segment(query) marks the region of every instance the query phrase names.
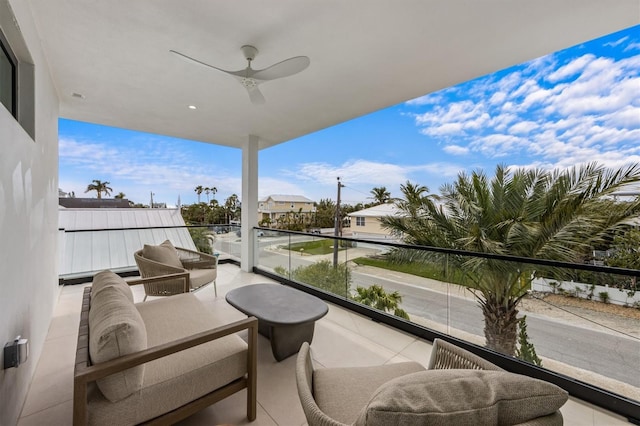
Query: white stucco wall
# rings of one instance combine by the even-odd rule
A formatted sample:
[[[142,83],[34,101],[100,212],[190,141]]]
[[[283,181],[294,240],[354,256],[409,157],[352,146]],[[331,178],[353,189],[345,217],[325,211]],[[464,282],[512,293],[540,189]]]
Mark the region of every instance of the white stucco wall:
[[[1,104],[0,106],[0,326],[0,342],[2,346],[17,335],[28,338],[31,344],[29,360],[18,368],[0,369],[0,425],[13,425],[17,423],[32,377],[41,354],[58,292],[57,218],[58,164],[58,99],[39,47],[39,43],[27,2],[9,0],[20,29],[11,22],[11,12],[4,1],[0,3],[0,22],[4,32],[19,59],[29,58],[35,66],[35,141]]]

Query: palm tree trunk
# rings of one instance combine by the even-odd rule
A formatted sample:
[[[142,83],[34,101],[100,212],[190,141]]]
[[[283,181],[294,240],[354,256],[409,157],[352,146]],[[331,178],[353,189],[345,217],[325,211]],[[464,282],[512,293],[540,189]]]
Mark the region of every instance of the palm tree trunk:
[[[517,335],[517,329],[518,321],[517,317],[518,311],[515,303],[507,302],[506,306],[492,298],[490,298],[481,303],[485,322],[484,332],[488,348],[507,355],[515,355]]]

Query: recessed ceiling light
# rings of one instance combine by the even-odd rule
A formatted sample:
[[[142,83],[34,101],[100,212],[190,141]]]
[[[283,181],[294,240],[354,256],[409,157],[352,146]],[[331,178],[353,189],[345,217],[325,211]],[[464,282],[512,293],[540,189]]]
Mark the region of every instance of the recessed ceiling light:
[[[194,110],[198,108],[194,105],[189,105],[188,108]]]
[[[80,93],[74,92],[73,94],[72,92],[72,97],[78,98],[81,99],[85,99],[85,96],[84,95]]]

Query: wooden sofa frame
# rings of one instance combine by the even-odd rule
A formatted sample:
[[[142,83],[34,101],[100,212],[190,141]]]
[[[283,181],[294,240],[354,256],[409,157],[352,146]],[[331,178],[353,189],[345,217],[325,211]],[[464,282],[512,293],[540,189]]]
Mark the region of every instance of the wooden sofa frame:
[[[148,421],[144,424],[155,425],[173,424],[247,387],[247,419],[252,422],[256,417],[257,336],[259,323],[255,317],[251,317],[147,349],[96,365],[91,365],[89,351],[89,310],[91,302],[91,287],[85,287],[83,297],[74,370],[73,421],[74,426],[84,425],[88,424],[88,385],[96,380],[150,361],[244,330],[248,330],[248,344],[247,367],[248,374],[232,382],[178,408]],[[146,279],[128,281],[129,285],[143,284]]]

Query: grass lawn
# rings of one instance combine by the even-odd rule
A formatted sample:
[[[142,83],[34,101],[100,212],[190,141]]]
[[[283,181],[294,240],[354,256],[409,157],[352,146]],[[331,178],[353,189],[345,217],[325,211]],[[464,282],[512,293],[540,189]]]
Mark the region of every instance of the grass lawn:
[[[296,252],[300,252],[302,249],[304,254],[319,255],[328,254],[333,252],[333,241],[329,239],[319,239],[315,241],[310,241],[297,243],[286,245],[281,246],[281,248]],[[344,250],[346,247],[339,247],[339,250]]]
[[[458,272],[450,273],[454,276],[445,277],[445,275],[441,265],[419,262],[398,264],[396,263],[392,263],[384,259],[376,258],[361,257],[353,260],[356,264],[376,267],[389,270],[410,274],[425,278],[429,278],[457,284],[464,285],[464,280],[462,274]]]

